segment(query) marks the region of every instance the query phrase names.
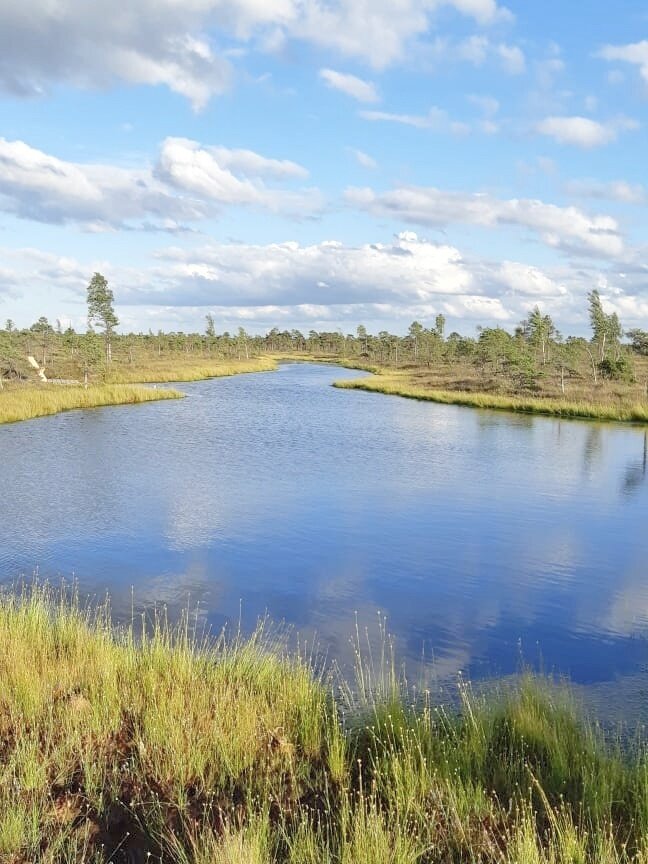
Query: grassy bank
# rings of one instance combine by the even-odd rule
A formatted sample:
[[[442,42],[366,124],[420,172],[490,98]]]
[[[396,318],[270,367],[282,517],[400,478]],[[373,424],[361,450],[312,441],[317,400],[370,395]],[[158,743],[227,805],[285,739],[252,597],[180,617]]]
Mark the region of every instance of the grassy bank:
[[[102,385],[93,385],[86,388],[80,386],[41,385],[6,388],[0,392],[0,424],[14,422],[53,414],[70,410],[115,405],[137,404],[162,399],[180,398],[182,394],[177,391],[169,389],[154,389],[142,386],[120,384]]]
[[[357,389],[425,401],[513,412],[537,414],[571,418],[595,419],[599,420],[642,423],[648,423],[648,401],[630,403],[617,400],[599,401],[572,400],[565,398],[526,397],[484,392],[468,392],[457,390],[443,390],[419,385],[405,372],[384,372],[380,372],[376,377],[354,380],[344,380],[335,382],[334,386],[344,389]]]
[[[189,864],[445,864],[452,862],[507,864],[616,864],[648,861],[648,759],[638,743],[626,751],[605,741],[595,726],[581,722],[566,693],[530,679],[496,697],[478,699],[460,687],[461,711],[448,713],[420,699],[413,701],[388,670],[372,680],[370,666],[360,664],[354,687],[337,686],[337,699],[298,657],[284,655],[259,634],[250,640],[207,642],[195,638],[187,622],[173,633],[158,619],[147,627],[113,631],[106,609],[85,610],[42,589],[29,594],[2,596],[0,611],[0,861],[15,864],[170,862]]]
[[[131,364],[124,360],[113,362],[106,373],[106,381],[110,383],[160,383],[197,381],[217,377],[226,377],[246,373],[272,371],[277,368],[276,360],[266,357],[252,358],[248,360],[210,360],[205,357],[194,359],[177,356],[156,358],[149,356]]]
[[[249,360],[231,361],[187,360],[181,357],[154,359],[150,357],[137,363],[114,362],[104,376],[102,381],[95,381],[87,388],[76,386],[45,385],[34,381],[6,386],[0,393],[0,424],[39,417],[74,409],[116,405],[135,404],[149,401],[181,397],[182,393],[171,389],[154,389],[140,385],[148,383],[185,382],[201,380],[214,377],[223,377],[252,372],[273,371],[277,365],[274,360],[267,358],[253,358]]]

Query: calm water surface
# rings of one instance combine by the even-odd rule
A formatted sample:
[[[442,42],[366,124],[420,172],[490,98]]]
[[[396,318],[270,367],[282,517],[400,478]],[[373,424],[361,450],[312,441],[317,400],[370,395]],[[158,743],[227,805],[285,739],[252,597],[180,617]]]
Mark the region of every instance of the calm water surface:
[[[22,576],[77,578],[84,593],[110,595],[118,615],[161,601],[174,611],[197,602],[213,628],[241,617],[246,628],[266,611],[273,620],[288,622],[309,640],[316,633],[322,649],[346,662],[356,619],[374,630],[379,612],[386,614],[399,657],[443,680],[462,672],[476,679],[518,670],[521,661],[570,675],[574,681],[642,702],[648,653],[648,493],[645,433],[640,429],[510,415],[422,403],[329,387],[334,378],[356,377],[358,373],[313,365],[287,364],[280,371],[183,385],[186,400],[70,413],[0,428],[0,453],[4,488],[0,508],[0,580],[9,583]]]

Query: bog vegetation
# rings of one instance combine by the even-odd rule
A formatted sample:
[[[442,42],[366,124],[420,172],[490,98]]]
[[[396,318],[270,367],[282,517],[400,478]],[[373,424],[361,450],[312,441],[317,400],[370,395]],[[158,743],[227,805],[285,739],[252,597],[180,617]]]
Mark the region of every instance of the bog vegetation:
[[[154,614],[121,629],[113,628],[108,607],[85,608],[73,597],[37,587],[0,598],[0,861],[15,864],[123,864],[161,862],[184,864],[497,864],[628,864],[648,861],[648,751],[638,739],[623,744],[582,719],[565,689],[530,677],[487,697],[477,697],[460,684],[455,709],[443,709],[399,680],[387,650],[374,665],[358,649],[355,679],[349,687],[338,675],[315,675],[308,664],[259,631],[249,639],[203,638],[187,616],[175,630]]]
[[[207,315],[204,333],[160,332],[118,334],[113,295],[101,274],[95,274],[88,287],[89,328],[83,334],[41,318],[28,328],[18,330],[10,320],[0,332],[0,386],[10,390],[39,381],[27,358],[32,355],[47,379],[99,384],[195,380],[215,375],[274,369],[275,358],[326,359],[384,374],[384,380],[345,385],[447,402],[576,416],[644,421],[648,402],[648,332],[636,328],[625,333],[616,313],[607,313],[596,289],[589,293],[582,315],[589,318],[591,338],[564,336],[558,332],[550,315],[535,307],[512,333],[498,327],[479,327],[475,337],[447,331],[444,315],[437,315],[432,325],[414,321],[404,336],[383,331],[372,335],[361,325],[355,333],[282,331],[275,328],[264,336],[248,334],[241,326],[236,333],[218,333],[213,315]]]

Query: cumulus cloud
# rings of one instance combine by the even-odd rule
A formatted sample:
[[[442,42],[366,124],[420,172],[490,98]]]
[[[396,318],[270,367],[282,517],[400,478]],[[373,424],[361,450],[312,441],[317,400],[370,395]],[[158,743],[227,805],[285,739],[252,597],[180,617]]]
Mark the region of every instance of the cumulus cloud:
[[[194,195],[221,205],[255,205],[275,211],[310,212],[320,204],[317,192],[293,192],[282,189],[270,188],[254,174],[272,174],[280,176],[302,176],[307,172],[296,163],[267,159],[249,151],[205,147],[194,141],[182,138],[167,138],[162,145],[155,173],[157,178],[182,193]],[[229,169],[239,168],[239,174]]]
[[[333,0],[325,4],[317,0],[190,0],[131,0],[127,12],[117,13],[110,0],[66,0],[60,4],[46,0],[28,0],[22,3],[6,2],[0,3],[0,87],[17,95],[34,95],[46,91],[57,81],[79,86],[104,87],[115,83],[163,85],[186,97],[197,110],[229,86],[232,78],[231,53],[220,50],[220,43],[257,44],[267,50],[293,38],[316,44],[383,68],[403,58],[408,42],[429,32],[435,10],[449,6],[484,26],[507,17],[507,11],[493,0]]]
[[[513,292],[533,298],[541,298],[545,299],[561,297],[567,294],[566,287],[553,279],[537,267],[516,262],[505,261],[494,276]]]
[[[560,143],[574,145],[588,150],[615,141],[621,131],[634,130],[638,128],[638,123],[630,118],[619,118],[604,124],[586,117],[576,116],[548,116],[536,126],[536,131],[541,134],[552,138]]]
[[[454,223],[473,224],[491,228],[513,225],[529,229],[536,233],[544,243],[551,247],[577,253],[605,257],[614,257],[623,254],[624,245],[618,224],[612,217],[602,215],[592,216],[575,207],[562,207],[531,199],[499,199],[487,194],[469,194],[444,191],[431,187],[411,187],[398,188],[379,195],[369,188],[349,188],[345,196],[352,205],[376,214],[419,225],[442,227]]]
[[[178,198],[154,178],[148,169],[134,170],[99,164],[82,164],[65,161],[36,149],[21,141],[8,141],[0,138],[0,208],[21,217],[43,222],[58,223],[77,222],[90,229],[114,227],[147,214],[168,219],[194,219],[206,216],[205,207],[197,200]]]
[[[648,40],[644,40],[639,42],[620,45],[606,45],[599,51],[597,56],[608,61],[618,61],[627,63],[638,67],[642,78],[647,85],[648,83]]]
[[[0,208],[21,217],[49,223],[78,223],[86,230],[103,230],[132,225],[166,231],[182,230],[182,221],[196,221],[215,214],[219,207],[230,205],[249,205],[285,212],[312,212],[319,204],[315,191],[293,191],[268,186],[262,177],[299,178],[306,176],[305,169],[293,162],[269,159],[247,150],[230,150],[220,147],[208,148],[186,139],[169,138],[163,142],[156,168],[129,169],[99,164],[69,162],[43,152],[21,141],[0,140]]]
[[[345,74],[329,69],[321,69],[320,76],[330,88],[335,89],[361,102],[370,103],[380,101],[375,87],[373,84],[351,74]]]
[[[432,14],[443,7],[449,7],[485,26],[512,17],[508,11],[493,0],[335,0],[326,4],[313,0],[306,0],[301,5],[301,13],[291,28],[292,34],[324,47],[333,48],[345,56],[362,59],[377,69],[383,69],[402,59],[409,43],[417,37],[421,37],[430,30]]]
[[[597,286],[608,309],[619,313],[624,326],[643,326],[648,311],[648,267],[640,262],[633,266],[574,263],[549,268],[518,261],[493,261],[466,256],[453,245],[428,242],[412,232],[404,232],[390,242],[350,246],[333,240],[307,246],[292,242],[265,245],[213,243],[192,249],[169,247],[159,250],[152,262],[131,268],[98,259],[82,261],[32,249],[0,249],[0,296],[11,291],[11,305],[5,304],[3,314],[22,324],[31,323],[35,299],[40,314],[72,320],[76,326],[85,326],[85,289],[93,271],[104,272],[114,290],[120,319],[125,328],[148,329],[151,319],[161,327],[194,329],[202,326],[206,309],[216,313],[222,328],[240,322],[262,330],[273,326],[333,327],[380,321],[403,332],[411,320],[432,320],[435,314],[442,311],[462,333],[470,333],[474,324],[514,326],[536,304],[550,312],[559,327],[582,332],[586,326],[586,294]]]
[[[155,304],[173,299],[174,304],[187,305],[217,304],[223,306],[264,305],[271,301],[274,305],[374,303],[425,302],[436,295],[472,293],[475,289],[471,272],[465,267],[458,249],[448,245],[420,242],[416,235],[409,233],[396,238],[392,244],[368,244],[354,248],[333,240],[306,246],[293,242],[260,246],[241,244],[215,244],[196,250],[172,249],[159,254],[166,262],[162,272],[176,287],[169,290],[168,284],[159,281],[127,296],[127,302]]]
[[[406,321],[429,318],[437,311],[466,322],[517,323],[536,302],[551,308],[554,313],[569,310],[575,296],[580,308],[588,287],[587,280],[580,286],[573,274],[553,273],[532,265],[515,261],[495,262],[466,257],[453,245],[429,242],[413,232],[403,232],[391,242],[350,246],[334,241],[305,246],[293,242],[265,245],[210,244],[194,250],[168,248],[157,253],[163,266],[154,267],[151,274],[138,275],[137,283],[120,295],[125,305],[162,306],[177,308],[220,308],[223,317],[238,317],[271,323],[280,320],[346,320],[355,325],[364,318]]]

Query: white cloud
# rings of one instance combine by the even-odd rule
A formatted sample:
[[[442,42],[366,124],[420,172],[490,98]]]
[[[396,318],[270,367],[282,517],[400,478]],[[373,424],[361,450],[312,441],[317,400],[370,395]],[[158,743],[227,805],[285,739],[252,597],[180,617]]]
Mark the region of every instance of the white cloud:
[[[453,6],[459,12],[472,17],[478,22],[484,25],[490,24],[497,21],[509,21],[513,19],[512,13],[505,7],[499,5],[493,0],[450,0],[450,2],[444,2],[444,0],[439,0],[431,6],[439,6],[446,5]]]
[[[630,131],[638,128],[638,123],[630,118],[618,118],[605,124],[580,116],[550,116],[541,121],[536,127],[536,131],[543,135],[550,137],[562,144],[569,144],[588,149],[604,145],[616,140],[620,131]]]
[[[648,202],[648,191],[641,184],[631,184],[625,181],[614,181],[606,182],[589,179],[569,181],[566,185],[566,190],[569,194],[580,197],[619,201],[628,204],[644,204]]]
[[[330,87],[344,93],[361,102],[372,103],[380,101],[375,87],[373,84],[351,74],[345,74],[329,69],[320,69],[320,76],[326,83]]]
[[[255,205],[275,211],[311,212],[319,206],[319,195],[313,191],[293,192],[282,189],[270,188],[253,174],[272,174],[280,176],[304,176],[306,170],[292,162],[267,159],[249,151],[205,147],[194,141],[182,138],[167,138],[162,145],[156,170],[156,176],[170,186],[183,193],[194,195],[203,200],[210,200],[220,205]],[[238,176],[226,166],[241,169]]]
[[[518,46],[501,43],[497,47],[496,51],[506,71],[512,75],[520,75],[526,70],[526,62],[524,54]]]
[[[492,96],[471,94],[467,98],[470,102],[478,107],[486,118],[492,118],[499,112],[500,104],[498,100]]]
[[[608,61],[620,61],[639,67],[640,74],[646,84],[648,84],[648,40],[644,40],[639,42],[621,45],[606,45],[598,52],[597,56]],[[618,83],[618,77],[614,83]]]
[[[402,114],[375,110],[364,110],[359,113],[362,118],[373,122],[391,122],[422,129],[430,129],[436,132],[464,135],[470,132],[469,124],[452,120],[445,111],[433,106],[425,115]]]
[[[512,292],[531,297],[540,297],[545,299],[563,296],[567,294],[566,286],[558,283],[537,267],[516,262],[504,261],[496,275]]]
[[[581,262],[548,268],[518,261],[493,261],[470,258],[451,245],[428,242],[406,231],[391,242],[351,246],[333,240],[307,246],[292,242],[265,245],[214,243],[191,249],[170,247],[159,250],[154,261],[135,267],[123,267],[106,260],[90,259],[83,262],[33,249],[0,249],[0,300],[4,294],[3,317],[12,317],[21,325],[31,323],[36,313],[73,320],[75,326],[85,326],[85,289],[93,271],[104,272],[114,290],[119,316],[125,327],[149,329],[151,319],[170,329],[203,327],[205,309],[215,312],[222,327],[245,322],[261,330],[275,326],[355,326],[360,322],[380,321],[403,332],[412,319],[430,320],[440,311],[455,320],[452,326],[467,334],[475,323],[514,326],[536,303],[549,312],[562,330],[586,330],[586,294],[594,286],[600,289],[607,309],[618,311],[625,326],[643,326],[648,312],[648,268],[644,265],[602,268],[600,262],[590,265]]]
[[[433,64],[433,68],[439,68],[451,62],[462,62],[469,63],[476,67],[480,67],[490,60],[496,60],[508,75],[520,75],[526,70],[526,57],[520,46],[495,41],[483,33],[476,33],[461,39],[455,40],[442,36],[438,36],[426,45],[426,58]]]
[[[198,201],[178,198],[153,177],[148,169],[134,170],[99,164],[81,164],[64,161],[34,148],[23,142],[0,139],[0,208],[24,218],[53,223],[79,222],[88,229],[107,228],[147,214],[170,219],[194,219],[205,217],[205,208]]]
[[[162,281],[158,279],[127,297],[127,302],[157,304],[170,302],[187,305],[297,305],[307,303],[330,304],[426,302],[436,295],[473,293],[475,289],[472,276],[457,249],[447,245],[421,242],[414,234],[408,233],[396,238],[392,244],[369,244],[352,248],[336,241],[327,241],[306,247],[293,242],[263,246],[214,244],[198,250],[172,249],[160,253],[166,264],[159,272],[167,274]]]
[[[457,43],[454,47],[450,46],[450,53],[454,52],[457,58],[463,61],[471,63],[476,66],[480,66],[485,63],[491,48],[490,40],[485,36],[481,34],[474,34]],[[448,45],[445,41],[443,44]]]
[[[441,227],[454,223],[473,224],[491,228],[507,225],[514,225],[532,230],[550,247],[578,253],[604,257],[614,257],[623,254],[624,245],[617,221],[608,216],[590,216],[576,207],[562,207],[530,199],[499,199],[487,194],[472,194],[449,192],[430,187],[402,187],[379,195],[369,188],[351,188],[346,191],[347,200],[353,205],[370,212],[398,220],[421,225]]]
[[[452,7],[458,12],[474,19],[479,25],[486,26],[511,17],[507,10],[492,0],[338,0],[325,4],[315,0],[305,0],[302,5],[302,13],[291,28],[292,34],[319,45],[334,49],[346,56],[365,60],[376,69],[383,69],[403,59],[408,44],[430,31],[432,14],[442,7]]]
[[[233,52],[219,50],[219,42],[235,40],[234,50],[250,43],[264,50],[279,50],[288,39],[299,39],[369,63],[376,68],[384,68],[404,58],[409,42],[430,32],[435,10],[449,6],[485,26],[511,16],[493,0],[332,0],[325,4],[317,0],[162,0],[131,0],[126,13],[107,0],[67,0],[55,3],[50,0],[28,0],[21,2],[0,2],[0,87],[17,95],[36,95],[46,91],[57,81],[83,87],[103,87],[115,83],[163,85],[187,98],[197,110],[231,85]]]
[[[587,148],[594,147],[610,142],[615,136],[614,130],[608,128],[596,121],[583,117],[576,116],[570,117],[554,117],[546,118],[535,127],[539,133],[553,138],[561,143],[567,143]]]
[[[378,165],[375,159],[365,152],[361,150],[353,148],[349,148],[356,160],[358,164],[364,168],[372,170],[376,169]]]
[[[204,148],[222,168],[239,172],[246,176],[269,176],[277,178],[307,178],[309,173],[306,168],[290,160],[281,160],[264,157],[253,151],[246,149],[231,149],[218,146]],[[175,139],[166,139],[170,142]]]
[[[311,212],[320,205],[315,191],[293,191],[267,186],[259,175],[271,175],[282,178],[305,177],[306,170],[292,162],[269,159],[247,150],[230,150],[221,147],[205,148],[193,141],[169,138],[163,142],[157,168],[129,169],[99,164],[69,162],[35,149],[24,142],[0,140],[0,208],[23,218],[52,223],[78,222],[85,230],[103,230],[128,225],[173,232],[181,229],[181,222],[200,220],[215,214],[218,207],[229,205],[251,205],[283,212]]]

